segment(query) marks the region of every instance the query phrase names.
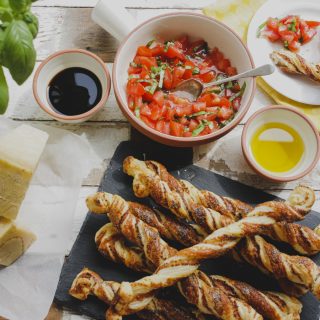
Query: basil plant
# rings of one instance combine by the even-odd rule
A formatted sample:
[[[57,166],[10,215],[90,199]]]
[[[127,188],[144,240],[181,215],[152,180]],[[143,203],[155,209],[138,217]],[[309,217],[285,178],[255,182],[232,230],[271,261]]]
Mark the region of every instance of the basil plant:
[[[36,0],[0,0],[0,114],[4,114],[7,108],[9,100],[9,91],[7,82],[4,73],[4,68],[7,68],[15,82],[20,85],[24,83],[33,71],[36,59],[36,52],[33,43],[33,39],[37,36],[38,30],[38,19],[30,10],[32,3]]]

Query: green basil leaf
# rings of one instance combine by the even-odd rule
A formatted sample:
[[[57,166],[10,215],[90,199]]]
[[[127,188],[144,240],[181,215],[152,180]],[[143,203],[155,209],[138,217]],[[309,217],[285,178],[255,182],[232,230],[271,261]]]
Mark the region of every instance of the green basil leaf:
[[[28,27],[25,22],[21,21],[13,21],[10,25],[6,30],[6,34],[5,36],[1,54],[1,60],[3,65],[9,69],[12,76],[15,81],[20,85],[29,77],[33,70],[35,64],[36,58],[36,53],[33,44],[33,38],[31,33]]]
[[[197,136],[205,129],[205,125],[202,121],[198,126],[198,127],[193,130],[192,134],[193,138],[195,136]]]
[[[28,8],[29,2],[28,0],[9,0],[10,7],[17,13],[23,12],[24,11]]]
[[[38,33],[39,26],[38,22],[38,18],[32,13],[30,12],[26,12],[23,17],[23,19],[26,23],[30,31],[33,36],[33,38],[37,38],[36,37]]]
[[[4,41],[4,39],[6,34],[5,30],[0,28],[0,68],[2,64],[1,54]]]
[[[140,118],[140,108],[136,108],[134,111],[134,112],[136,116],[136,117]]]
[[[153,39],[149,41],[146,45],[149,49],[155,41],[154,39]]]
[[[9,7],[9,3],[8,0],[0,0],[0,7],[4,8],[8,8]]]
[[[231,102],[235,99],[242,96],[244,94],[246,87],[246,82],[244,82],[239,92],[238,92],[229,98],[230,103]]]
[[[0,114],[4,114],[7,108],[9,100],[9,94],[8,87],[3,70],[3,69],[0,65]]]
[[[257,37],[260,37],[261,32],[264,27],[266,26],[267,22],[266,20],[265,22],[264,22],[258,26],[257,33],[256,32]]]
[[[3,23],[6,22],[10,22],[14,19],[13,18],[12,12],[10,8],[6,8],[0,7],[0,19],[2,22],[2,23],[0,27],[3,29],[4,29]]]
[[[193,70],[192,74],[195,75],[200,74],[200,69],[197,67],[196,66]]]
[[[199,112],[188,115],[186,115],[186,118],[190,119],[194,118],[198,116],[205,115],[211,115],[215,113],[213,112],[199,111]]]

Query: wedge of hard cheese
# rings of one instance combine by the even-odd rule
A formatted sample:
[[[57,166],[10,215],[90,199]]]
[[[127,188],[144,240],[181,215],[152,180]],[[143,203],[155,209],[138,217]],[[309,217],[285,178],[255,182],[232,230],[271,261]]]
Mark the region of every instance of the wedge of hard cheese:
[[[0,137],[0,216],[3,216],[9,219],[15,219],[19,211],[19,209],[24,198],[33,174],[36,168],[42,153],[44,149],[48,138],[48,134],[42,131],[27,125],[23,125]]]
[[[15,261],[25,252],[36,239],[36,237],[33,233],[26,230],[22,228],[16,226],[14,222],[0,216],[0,265],[7,266],[11,265]]]

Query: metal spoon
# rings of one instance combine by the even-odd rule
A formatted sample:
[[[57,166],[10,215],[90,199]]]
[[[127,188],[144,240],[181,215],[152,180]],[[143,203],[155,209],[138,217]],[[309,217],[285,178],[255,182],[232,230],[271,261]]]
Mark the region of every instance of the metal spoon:
[[[274,66],[270,64],[266,64],[259,67],[236,75],[234,76],[209,83],[204,84],[199,81],[195,79],[191,79],[184,81],[177,86],[172,92],[177,96],[181,98],[187,99],[190,101],[195,101],[199,97],[202,92],[204,88],[222,84],[230,81],[237,80],[243,78],[262,76],[268,75],[272,74],[275,70]]]

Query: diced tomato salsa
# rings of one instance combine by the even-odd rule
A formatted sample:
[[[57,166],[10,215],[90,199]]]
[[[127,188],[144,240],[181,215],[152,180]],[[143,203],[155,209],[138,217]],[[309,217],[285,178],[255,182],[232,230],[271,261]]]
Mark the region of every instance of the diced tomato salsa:
[[[317,33],[316,29],[320,26],[320,22],[316,21],[307,21],[302,19],[298,16],[294,15],[289,15],[281,19],[275,18],[270,18],[259,27],[258,31],[258,35],[268,39],[269,41],[274,42],[281,41],[284,47],[289,50],[293,52],[299,51],[300,47],[305,44],[311,41]]]
[[[134,59],[131,63],[128,70],[129,77],[127,87],[128,106],[137,117],[150,127],[165,134],[181,137],[192,137],[206,135],[223,127],[232,120],[240,107],[242,96],[245,89],[245,83],[241,88],[237,80],[225,84],[206,87],[196,101],[190,101],[176,96],[172,90],[178,86],[183,81],[194,78],[203,83],[207,84],[215,80],[237,74],[237,70],[231,64],[217,48],[210,50],[204,39],[191,43],[186,35],[178,40],[165,42],[151,41],[146,45],[138,48]]]

